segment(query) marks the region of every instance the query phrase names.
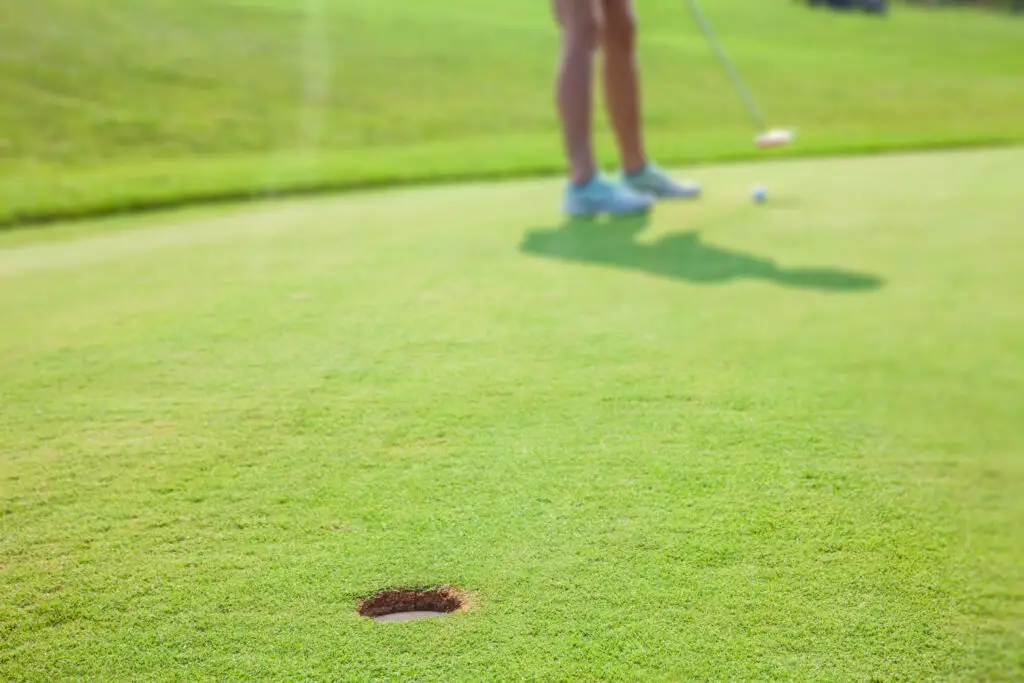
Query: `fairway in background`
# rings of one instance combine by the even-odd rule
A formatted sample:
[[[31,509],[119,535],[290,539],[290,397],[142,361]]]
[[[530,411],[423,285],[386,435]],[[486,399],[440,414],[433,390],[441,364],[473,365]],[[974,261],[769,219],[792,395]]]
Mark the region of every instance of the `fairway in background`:
[[[184,3],[167,0],[40,0],[6,4],[0,27],[0,223],[291,190],[560,171],[563,158],[551,99],[558,41],[547,1],[511,2],[500,0],[190,0]],[[793,154],[1006,142],[1024,140],[1024,22],[1003,15],[896,8],[888,19],[815,11],[790,1],[715,0],[704,4],[707,15],[761,101],[772,125],[796,127],[799,137]],[[692,162],[752,156],[754,133],[724,73],[679,0],[646,0],[639,4],[648,138],[662,162]],[[614,158],[604,125],[599,142],[605,161]]]
[[[559,184],[552,180],[374,193],[0,234],[0,677],[43,680],[160,677],[183,671],[191,678],[498,680],[562,677],[574,680],[1008,680],[1024,677],[1024,526],[1024,381],[1020,201],[1024,151],[1000,151],[708,167],[703,201],[660,205],[648,224],[566,225],[554,208]],[[456,585],[475,596],[467,611],[409,624],[379,624],[356,613],[359,599],[389,586]],[[753,181],[769,181],[770,202],[754,206],[746,195]]]

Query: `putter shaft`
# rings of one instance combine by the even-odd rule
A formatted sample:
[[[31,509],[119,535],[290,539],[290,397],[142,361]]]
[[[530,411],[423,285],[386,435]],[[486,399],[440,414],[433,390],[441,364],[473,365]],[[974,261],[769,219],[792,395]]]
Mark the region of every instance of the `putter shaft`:
[[[696,0],[688,0],[691,13],[708,42],[724,66],[741,97],[749,114],[761,131],[766,129],[765,120],[759,106],[748,89],[735,66],[718,40],[700,8]]]

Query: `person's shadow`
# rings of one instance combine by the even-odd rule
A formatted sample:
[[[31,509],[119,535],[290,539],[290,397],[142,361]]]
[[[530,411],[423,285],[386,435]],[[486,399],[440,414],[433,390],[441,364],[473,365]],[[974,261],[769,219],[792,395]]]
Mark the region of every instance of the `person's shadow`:
[[[648,224],[648,216],[635,216],[602,222],[592,219],[573,219],[556,229],[549,228],[527,231],[519,248],[522,252],[536,256],[580,263],[602,264],[647,272],[655,275],[700,283],[720,283],[742,278],[757,278],[788,286],[833,291],[862,291],[879,289],[884,281],[873,275],[826,268],[780,268],[770,259],[718,247],[701,241],[699,233],[695,231],[671,234],[649,243],[638,242],[635,238]]]

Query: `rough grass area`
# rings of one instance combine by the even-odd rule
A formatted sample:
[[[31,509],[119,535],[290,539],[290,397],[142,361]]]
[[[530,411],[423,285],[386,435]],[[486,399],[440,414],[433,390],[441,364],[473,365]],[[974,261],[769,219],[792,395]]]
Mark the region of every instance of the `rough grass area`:
[[[414,3],[373,0],[38,0],[5,3],[0,20],[0,223],[4,223],[277,192],[386,183],[558,171],[562,164],[551,94],[557,39],[546,1],[422,0]],[[812,10],[790,1],[713,0],[704,7],[775,124],[798,128],[797,154],[1014,142],[1024,139],[1024,22],[1005,14],[896,8],[888,19]],[[685,163],[751,156],[753,132],[728,81],[678,0],[645,0],[639,3],[650,141],[662,161]],[[611,147],[605,134],[600,144],[607,160]]]
[[[63,227],[0,234],[0,675],[7,680],[122,680],[127,678],[430,680],[1012,680],[1024,678],[1024,381],[1020,201],[1024,151],[1006,151],[708,167],[704,201],[659,207],[652,219],[597,226],[559,223],[556,181],[398,191]],[[387,588],[447,585],[473,595],[473,608],[418,622],[382,625],[357,613],[363,599]],[[772,199],[757,207],[745,195],[755,181],[767,182]]]

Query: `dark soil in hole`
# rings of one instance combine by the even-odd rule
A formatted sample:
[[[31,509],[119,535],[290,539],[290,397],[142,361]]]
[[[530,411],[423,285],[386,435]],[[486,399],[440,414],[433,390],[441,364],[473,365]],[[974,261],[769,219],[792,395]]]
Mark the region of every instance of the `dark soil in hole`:
[[[362,616],[375,618],[393,614],[417,612],[424,613],[451,613],[467,607],[467,601],[464,594],[451,586],[443,586],[438,588],[421,590],[405,589],[384,590],[361,602],[357,612]]]

